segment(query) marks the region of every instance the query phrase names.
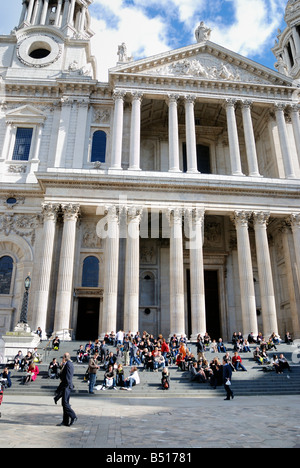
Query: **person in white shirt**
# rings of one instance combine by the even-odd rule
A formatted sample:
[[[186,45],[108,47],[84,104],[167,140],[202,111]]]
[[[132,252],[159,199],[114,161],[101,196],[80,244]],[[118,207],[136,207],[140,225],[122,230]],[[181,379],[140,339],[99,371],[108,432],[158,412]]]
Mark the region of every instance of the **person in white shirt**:
[[[131,369],[129,377],[125,380],[123,389],[126,390],[131,391],[133,386],[140,384],[140,378],[139,376],[137,367],[133,366]]]

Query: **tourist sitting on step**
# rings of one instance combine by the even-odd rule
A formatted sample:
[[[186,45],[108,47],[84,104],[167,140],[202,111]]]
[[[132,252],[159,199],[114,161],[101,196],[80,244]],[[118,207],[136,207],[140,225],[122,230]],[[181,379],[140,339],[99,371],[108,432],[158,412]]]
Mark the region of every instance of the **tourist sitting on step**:
[[[236,371],[240,370],[240,369],[245,372],[247,372],[247,370],[242,363],[242,360],[238,353],[239,352],[235,352],[233,357],[232,358],[232,364],[234,367]]]
[[[116,386],[119,387],[124,387],[124,372],[123,365],[120,363],[117,368],[116,371]]]
[[[195,362],[192,366],[190,370],[190,373],[191,381],[195,381],[201,383],[205,383],[207,380],[204,370],[199,366],[197,362]]]
[[[226,348],[223,342],[222,338],[219,338],[217,345],[217,348],[219,353],[224,352],[226,353]]]
[[[288,369],[289,372],[291,372],[291,368],[287,360],[283,354],[281,353],[279,356],[278,361],[279,363],[280,373],[284,373],[283,372],[284,369]]]
[[[101,390],[105,390],[108,388],[113,388],[115,391],[116,389],[116,381],[114,369],[114,366],[110,364],[104,375],[104,378]]]
[[[0,382],[4,388],[10,388],[12,385],[11,377],[11,373],[7,367],[5,367],[0,375]]]
[[[30,382],[34,382],[36,380],[39,373],[39,369],[37,365],[36,364],[32,362],[29,366],[27,371],[27,375],[23,378],[23,384],[26,385],[30,383]]]
[[[53,350],[58,351],[60,346],[60,340],[57,335],[53,340],[52,342],[52,346]]]
[[[56,358],[53,358],[53,359],[49,366],[48,371],[48,377],[51,379],[58,379],[59,377],[60,371],[60,367],[59,363],[58,363]]]
[[[245,339],[243,345],[243,350],[241,351],[246,352],[251,352],[250,345],[247,339]]]
[[[78,363],[80,363],[80,364],[85,362],[88,361],[88,353],[86,353],[83,347],[83,345],[80,345],[79,350],[78,348],[76,358]]]
[[[110,365],[115,366],[117,361],[117,356],[112,352],[110,352],[106,359],[104,363],[104,369],[107,370],[109,366]]]
[[[30,365],[33,361],[33,357],[31,352],[29,350],[26,355],[22,360],[21,362],[20,369],[25,372],[26,371],[27,371]]]
[[[144,362],[144,369],[148,371],[153,371],[154,369],[154,358],[151,352],[150,351],[145,355]]]
[[[286,332],[285,337],[285,343],[288,344],[293,344],[293,340],[291,335],[290,332]]]
[[[169,369],[165,367],[162,372],[162,376],[161,381],[162,389],[165,390],[169,390],[170,386],[170,378],[168,370]]]
[[[210,364],[210,367],[213,373],[210,379],[210,384],[215,390],[217,386],[222,386],[223,384],[223,367],[218,358],[214,358]]]
[[[139,376],[137,367],[133,366],[131,369],[129,377],[125,379],[124,383],[124,387],[123,387],[120,389],[131,391],[133,387],[139,384],[140,384],[140,378]]]
[[[154,371],[156,372],[159,370],[157,369],[164,368],[166,366],[165,363],[165,359],[161,352],[162,351],[158,351],[158,354],[155,356],[154,361]]]
[[[24,358],[22,351],[18,351],[18,354],[15,356],[14,361],[14,368],[15,370],[19,370],[21,368],[21,364]]]

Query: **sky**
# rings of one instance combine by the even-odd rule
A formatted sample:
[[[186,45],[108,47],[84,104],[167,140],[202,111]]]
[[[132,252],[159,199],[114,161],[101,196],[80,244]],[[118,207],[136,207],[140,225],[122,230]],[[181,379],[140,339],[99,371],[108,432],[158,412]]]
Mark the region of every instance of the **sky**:
[[[274,70],[275,57],[270,49],[274,46],[278,29],[285,29],[284,14],[287,0],[94,0],[90,10],[92,21],[91,27],[95,34],[92,43],[92,53],[96,57],[98,72],[98,80],[107,81],[108,69],[116,66],[118,46],[123,42],[127,45],[128,54],[136,60],[190,45],[196,42],[194,31],[202,20],[212,29],[211,41],[264,65]],[[9,33],[18,24],[22,6],[22,0],[0,0],[0,35]]]

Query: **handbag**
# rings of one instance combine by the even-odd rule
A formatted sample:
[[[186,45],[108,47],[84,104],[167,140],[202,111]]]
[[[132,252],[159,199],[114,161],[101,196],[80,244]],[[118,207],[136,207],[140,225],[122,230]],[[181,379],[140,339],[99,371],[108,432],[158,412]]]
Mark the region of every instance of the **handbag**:
[[[225,384],[225,385],[230,386],[231,386],[231,382],[228,378]]]

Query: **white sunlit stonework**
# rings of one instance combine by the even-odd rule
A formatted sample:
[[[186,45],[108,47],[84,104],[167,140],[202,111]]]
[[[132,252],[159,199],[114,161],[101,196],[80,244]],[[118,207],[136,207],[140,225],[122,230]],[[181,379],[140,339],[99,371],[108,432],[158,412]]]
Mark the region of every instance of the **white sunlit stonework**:
[[[94,339],[123,328],[126,332],[146,331],[154,335],[185,335],[193,339],[207,331],[213,339],[230,339],[234,331],[284,335],[287,330],[300,338],[300,128],[299,111],[300,47],[300,0],[287,1],[285,31],[279,32],[273,49],[277,62],[274,71],[213,43],[213,32],[202,21],[196,31],[196,42],[185,47],[136,61],[129,57],[125,43],[119,46],[117,67],[110,69],[107,83],[97,81],[95,52],[91,47],[92,30],[89,10],[92,0],[20,0],[20,22],[10,35],[0,37],[0,335],[13,330],[20,317],[25,277],[31,272],[28,319],[31,329],[42,328],[44,338],[54,333],[66,339]]]

